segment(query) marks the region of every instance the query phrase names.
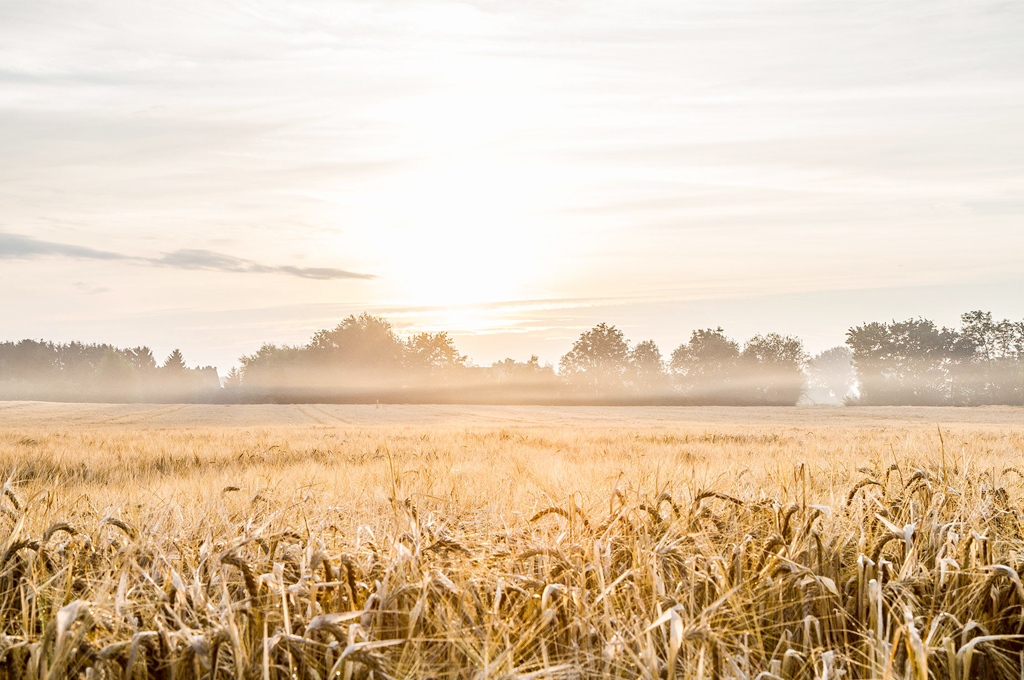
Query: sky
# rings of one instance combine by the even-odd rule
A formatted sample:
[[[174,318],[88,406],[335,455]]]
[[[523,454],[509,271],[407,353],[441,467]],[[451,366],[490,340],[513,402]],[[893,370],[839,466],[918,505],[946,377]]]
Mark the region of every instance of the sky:
[[[1024,315],[1024,3],[980,0],[792,1],[527,0],[452,2],[428,0],[236,1],[2,0],[0,18],[0,341],[35,338],[150,345],[159,357],[180,346],[188,362],[227,369],[265,342],[296,344],[362,310],[387,316],[401,333],[447,329],[476,364],[537,354],[555,364],[580,332],[603,320],[617,325],[634,341],[654,338],[666,356],[697,328],[721,326],[737,340],[772,331],[800,335],[812,353],[842,343],[847,328],[865,321],[924,316],[951,326],[965,310],[989,309],[999,318]]]

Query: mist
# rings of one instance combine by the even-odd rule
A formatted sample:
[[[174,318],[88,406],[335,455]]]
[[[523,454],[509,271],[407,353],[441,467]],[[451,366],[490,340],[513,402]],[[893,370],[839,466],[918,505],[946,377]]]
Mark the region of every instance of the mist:
[[[730,337],[722,327],[698,329],[665,356],[653,340],[631,342],[618,327],[603,322],[580,334],[556,365],[542,364],[535,354],[524,360],[508,358],[485,367],[474,365],[447,332],[422,332],[401,337],[387,319],[364,313],[317,332],[302,346],[265,343],[222,376],[214,366],[190,367],[178,349],[159,364],[148,347],[120,348],[108,344],[58,343],[30,340],[0,343],[0,398],[65,401],[427,403],[604,404],[788,406],[823,404],[870,405],[943,405],[1024,404],[1024,321],[994,320],[990,312],[974,311],[963,314],[959,328],[940,327],[928,319],[865,323],[849,328],[845,344],[810,356],[799,337],[772,332],[757,334],[741,342]]]

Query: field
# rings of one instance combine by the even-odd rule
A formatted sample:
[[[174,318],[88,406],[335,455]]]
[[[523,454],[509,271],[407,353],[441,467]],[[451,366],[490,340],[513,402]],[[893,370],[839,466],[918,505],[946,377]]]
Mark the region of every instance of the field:
[[[1024,483],[1024,412],[1019,409],[551,408],[514,407],[69,405],[0,402],[0,456],[4,477],[0,563],[0,678],[556,678],[910,678],[1021,678],[1024,664],[1024,543],[1020,517]]]

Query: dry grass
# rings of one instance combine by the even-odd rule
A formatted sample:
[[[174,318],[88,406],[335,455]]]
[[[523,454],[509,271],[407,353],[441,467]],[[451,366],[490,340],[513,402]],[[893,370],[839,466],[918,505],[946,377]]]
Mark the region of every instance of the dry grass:
[[[965,412],[965,421],[944,424],[942,443],[927,410],[858,423],[816,412],[747,426],[742,410],[708,412],[705,424],[657,418],[559,417],[547,423],[527,418],[502,426],[498,412],[429,418],[364,418],[360,423],[222,427],[210,416],[199,426],[153,427],[160,410],[92,419],[48,406],[57,417],[0,421],[0,466],[6,473],[0,528],[0,677],[185,678],[589,677],[656,678],[1020,678],[1024,651],[1024,548],[1020,512],[1024,483],[1024,428],[1008,410]]]

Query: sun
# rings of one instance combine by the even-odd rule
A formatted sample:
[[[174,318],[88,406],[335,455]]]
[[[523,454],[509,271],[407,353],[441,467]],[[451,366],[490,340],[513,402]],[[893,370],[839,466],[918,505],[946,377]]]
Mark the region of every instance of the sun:
[[[552,223],[553,213],[545,203],[546,186],[527,166],[500,157],[447,159],[422,163],[388,175],[371,191],[362,192],[357,210],[350,212],[345,220],[370,224],[353,244],[350,232],[343,232],[334,246],[340,254],[354,248],[363,252],[363,269],[374,273],[378,302],[403,306],[450,307],[529,299],[542,295],[557,268],[558,232]]]
[[[531,235],[534,231],[530,217],[522,209],[522,198],[517,196],[519,181],[514,172],[493,163],[457,161],[432,165],[412,175],[401,192],[401,207],[395,207],[401,227],[398,242],[392,244],[392,276],[403,282],[403,294],[411,304],[452,305],[492,301],[516,295],[531,276],[534,263],[530,247]]]
[[[361,196],[363,212],[375,226],[376,273],[386,282],[395,303],[423,306],[455,306],[515,299],[538,287],[536,279],[550,256],[546,235],[557,232],[550,223],[551,185],[534,157],[523,150],[518,140],[528,137],[532,118],[542,106],[523,75],[504,73],[495,65],[459,59],[434,66],[445,75],[445,82],[397,110],[382,110],[381,115],[396,122],[395,143],[407,159],[385,174],[372,189]]]

